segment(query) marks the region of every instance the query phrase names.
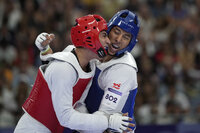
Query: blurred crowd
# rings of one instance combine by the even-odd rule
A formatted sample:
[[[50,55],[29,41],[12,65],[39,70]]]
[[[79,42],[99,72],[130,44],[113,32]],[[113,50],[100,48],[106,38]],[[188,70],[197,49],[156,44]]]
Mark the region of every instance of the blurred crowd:
[[[39,58],[39,51],[34,44],[35,39],[39,33],[44,32],[52,33],[56,34],[56,39],[51,45],[54,52],[63,50],[67,45],[71,44],[70,35],[70,30],[74,23],[75,18],[89,14],[98,14],[103,16],[107,21],[118,11],[122,9],[128,9],[136,13],[140,17],[141,27],[137,44],[131,53],[135,57],[139,69],[138,74],[138,93],[136,97],[135,110],[134,115],[138,124],[164,124],[187,123],[200,123],[200,0],[0,0],[0,92],[0,127],[14,127],[19,118],[23,112],[21,107],[24,101],[30,92],[36,76],[37,70],[41,62]]]

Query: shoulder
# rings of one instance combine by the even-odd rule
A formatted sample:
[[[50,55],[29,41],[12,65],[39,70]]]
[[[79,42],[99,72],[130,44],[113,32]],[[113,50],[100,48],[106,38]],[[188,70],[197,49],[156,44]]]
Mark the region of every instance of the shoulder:
[[[131,65],[123,64],[115,64],[107,69],[101,73],[99,78],[98,81],[100,85],[102,88],[106,88],[106,86],[112,86],[114,82],[115,83],[121,84],[122,89],[123,88],[127,88],[123,90],[128,90],[133,89],[137,87],[137,74],[136,69],[130,66]]]
[[[136,70],[137,71],[138,71],[137,64],[134,58],[131,53],[127,52],[124,54],[125,55],[120,58],[120,62],[121,62],[135,68]]]
[[[103,70],[108,69],[108,68],[118,64],[122,64],[124,66],[129,66],[135,69],[137,73],[138,70],[136,62],[133,56],[128,52],[126,52],[122,57],[118,58],[114,58],[107,62],[101,63],[102,64],[97,64],[97,65],[100,70]]]
[[[45,78],[46,76],[49,77],[56,77],[60,78],[73,77],[77,75],[77,73],[75,69],[70,63],[62,61],[55,60],[51,62],[47,68],[45,72]]]
[[[137,73],[137,69],[127,64],[115,64],[105,70],[104,73],[106,73],[108,77],[110,75],[115,76],[113,75],[117,76],[122,77],[127,77],[127,78],[132,75]]]
[[[73,45],[69,45],[62,51],[65,52],[69,52],[75,48],[75,46]]]

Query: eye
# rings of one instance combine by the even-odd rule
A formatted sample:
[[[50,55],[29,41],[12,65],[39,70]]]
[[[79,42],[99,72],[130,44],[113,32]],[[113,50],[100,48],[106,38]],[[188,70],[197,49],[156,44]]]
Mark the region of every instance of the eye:
[[[131,35],[130,34],[126,34],[122,37],[126,40],[131,40]]]
[[[119,35],[121,33],[119,29],[115,28],[114,31],[115,34]]]
[[[102,31],[101,34],[101,36],[105,38],[106,37],[108,36],[106,31]]]
[[[107,37],[108,36],[106,31],[105,33],[104,31],[103,36],[103,37]]]
[[[131,38],[132,37],[126,35],[122,37],[126,40],[130,40]]]

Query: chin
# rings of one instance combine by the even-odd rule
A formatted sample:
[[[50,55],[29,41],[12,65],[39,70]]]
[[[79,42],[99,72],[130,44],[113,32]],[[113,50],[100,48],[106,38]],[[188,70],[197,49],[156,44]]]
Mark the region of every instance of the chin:
[[[115,54],[115,53],[108,51],[108,55],[114,56]]]

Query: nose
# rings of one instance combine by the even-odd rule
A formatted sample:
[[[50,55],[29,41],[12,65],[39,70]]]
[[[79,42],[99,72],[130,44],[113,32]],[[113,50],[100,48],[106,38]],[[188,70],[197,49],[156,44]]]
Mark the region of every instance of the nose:
[[[115,41],[118,43],[121,41],[122,37],[121,33],[120,35],[116,36]]]

